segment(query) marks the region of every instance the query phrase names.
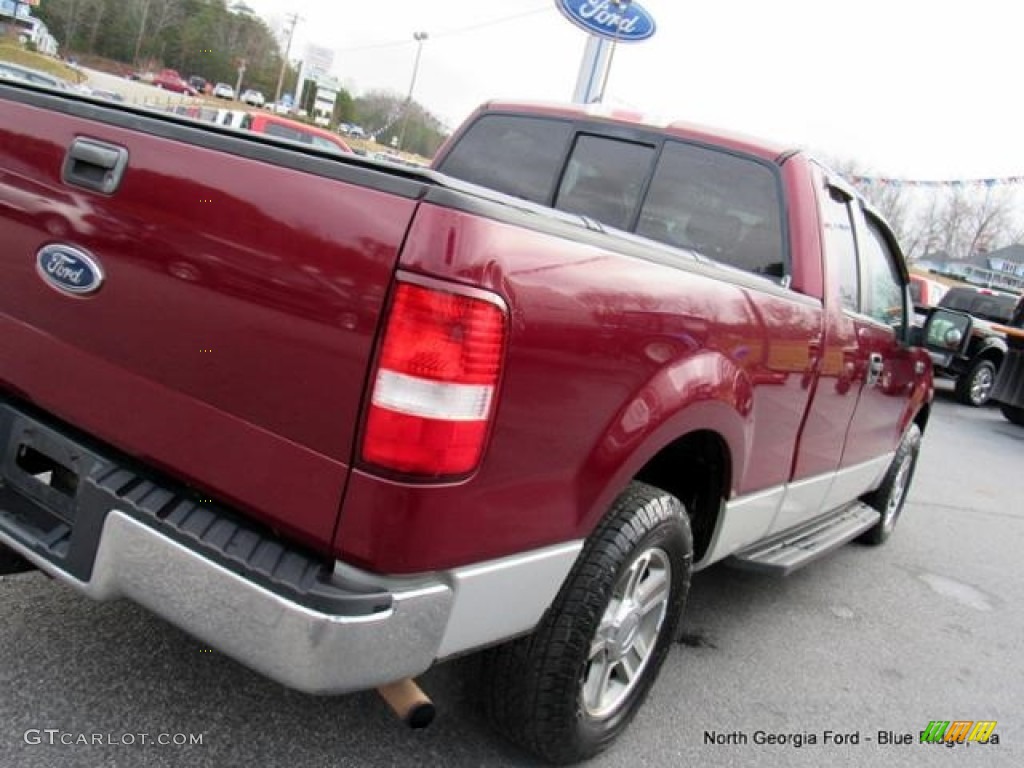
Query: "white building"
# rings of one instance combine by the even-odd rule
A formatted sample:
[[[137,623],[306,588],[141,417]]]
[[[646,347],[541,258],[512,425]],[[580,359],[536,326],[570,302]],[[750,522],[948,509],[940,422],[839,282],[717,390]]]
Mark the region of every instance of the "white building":
[[[58,43],[41,20],[31,16],[31,6],[26,2],[15,3],[14,0],[0,0],[0,28],[15,27],[21,39],[32,43],[38,52],[56,57],[58,50]]]

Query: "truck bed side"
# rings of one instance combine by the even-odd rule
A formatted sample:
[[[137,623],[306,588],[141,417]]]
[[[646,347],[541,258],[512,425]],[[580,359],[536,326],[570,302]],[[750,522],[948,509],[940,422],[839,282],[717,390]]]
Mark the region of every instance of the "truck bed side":
[[[346,477],[363,389],[379,318],[399,250],[422,187],[420,183],[166,119],[6,87],[0,106],[0,271],[0,387],[119,450],[241,508],[270,525],[323,548],[330,541]],[[72,186],[60,178],[69,146],[80,136],[128,150],[128,162],[120,188],[110,196]],[[57,242],[91,252],[105,272],[105,283],[95,295],[78,299],[55,290],[37,275],[36,253]]]

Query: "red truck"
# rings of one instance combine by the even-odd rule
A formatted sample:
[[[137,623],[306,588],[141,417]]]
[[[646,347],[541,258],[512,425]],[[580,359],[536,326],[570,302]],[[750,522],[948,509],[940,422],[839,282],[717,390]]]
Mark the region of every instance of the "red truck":
[[[188,82],[174,69],[164,69],[154,75],[151,81],[152,85],[159,89],[166,90],[191,96],[197,96],[199,91]]]
[[[720,561],[784,574],[856,537],[877,545],[890,536],[906,497],[932,401],[931,361],[912,339],[907,270],[891,230],[851,187],[801,152],[696,126],[662,125],[574,108],[492,103],[473,116],[441,152],[432,170],[392,167],[138,108],[3,83],[0,87],[0,166],[87,208],[58,238],[21,211],[0,207],[0,546],[9,569],[21,558],[95,599],[130,598],[254,670],[301,691],[332,695],[409,680],[439,661],[485,648],[487,710],[501,732],[549,761],[583,760],[608,746],[636,713],[676,638],[692,572]]]

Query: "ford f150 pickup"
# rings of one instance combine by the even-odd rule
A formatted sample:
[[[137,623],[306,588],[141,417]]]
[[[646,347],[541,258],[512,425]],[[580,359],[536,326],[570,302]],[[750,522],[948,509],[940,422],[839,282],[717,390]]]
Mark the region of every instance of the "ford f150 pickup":
[[[772,573],[785,573],[855,538],[879,545],[893,532],[910,484],[932,398],[931,360],[912,340],[907,270],[891,230],[851,187],[800,151],[685,124],[660,125],[579,108],[491,103],[471,118],[438,156],[433,171],[394,167],[172,115],[0,83],[0,545],[9,568],[21,558],[94,599],[130,598],[260,673],[304,692],[339,693],[405,682],[440,661],[485,648],[487,710],[501,732],[550,761],[583,760],[608,746],[636,713],[677,637],[692,571],[723,561]]]

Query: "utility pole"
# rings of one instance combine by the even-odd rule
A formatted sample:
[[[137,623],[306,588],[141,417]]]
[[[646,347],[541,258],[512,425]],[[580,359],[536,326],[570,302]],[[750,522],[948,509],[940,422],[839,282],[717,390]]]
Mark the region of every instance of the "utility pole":
[[[286,48],[283,58],[276,88],[274,101],[275,107],[280,104],[281,93],[285,75],[289,60],[291,46],[295,29],[299,21],[302,20],[298,13],[293,13],[288,19],[289,24]]]
[[[417,49],[412,76],[407,98],[404,107],[402,124],[398,144],[398,148],[404,151],[405,136],[409,118],[409,114],[418,73],[423,44],[428,38],[428,32],[416,32],[413,37],[417,44]]]
[[[139,31],[136,43],[134,54],[133,61],[136,66],[138,65],[140,52],[143,44],[146,24],[150,7],[151,0],[145,0],[143,8]]]

